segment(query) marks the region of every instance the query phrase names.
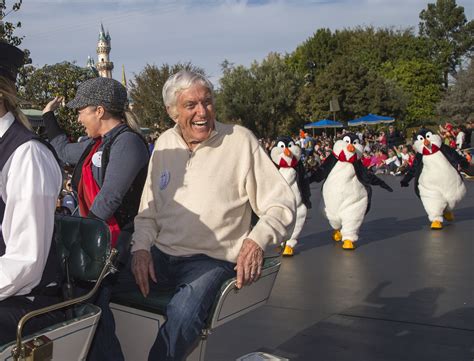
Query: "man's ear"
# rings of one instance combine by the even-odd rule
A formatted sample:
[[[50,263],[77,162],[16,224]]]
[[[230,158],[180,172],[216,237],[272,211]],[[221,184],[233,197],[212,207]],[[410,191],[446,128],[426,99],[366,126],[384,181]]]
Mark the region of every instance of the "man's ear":
[[[166,109],[168,114],[172,120],[176,123],[177,123],[177,119],[178,115],[176,110],[176,106],[172,107],[173,106],[166,106]]]

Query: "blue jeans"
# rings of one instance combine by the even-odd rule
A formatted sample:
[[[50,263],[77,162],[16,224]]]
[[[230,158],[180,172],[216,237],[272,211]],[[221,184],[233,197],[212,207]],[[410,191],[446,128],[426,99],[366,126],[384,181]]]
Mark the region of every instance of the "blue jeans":
[[[109,305],[111,297],[113,285],[107,284],[109,285],[102,285],[96,298],[93,300],[94,304],[101,308],[102,312],[98,325],[87,356],[87,361],[124,361],[124,357],[120,345],[119,341],[115,334],[115,323],[112,311]]]
[[[151,251],[157,280],[156,284],[150,280],[150,291],[173,288],[176,292],[167,307],[166,312],[167,321],[163,324],[150,351],[149,359],[154,361],[169,360],[179,361],[184,359],[196,343],[205,324],[214,301],[221,286],[225,281],[235,276],[234,268],[235,264],[225,261],[214,259],[202,254],[188,257],[177,257],[168,255],[162,252],[156,247],[152,247]],[[119,278],[113,289],[113,293],[139,291],[130,268],[130,261],[126,268],[119,274]],[[109,330],[115,330],[113,316],[111,321],[101,322],[108,325]],[[111,313],[105,312],[102,316],[111,317]]]

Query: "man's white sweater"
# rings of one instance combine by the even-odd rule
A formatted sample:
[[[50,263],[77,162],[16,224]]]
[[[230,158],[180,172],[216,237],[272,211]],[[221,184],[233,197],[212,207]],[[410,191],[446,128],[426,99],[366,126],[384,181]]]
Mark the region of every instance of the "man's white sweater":
[[[142,249],[149,250],[153,244],[167,254],[178,256],[205,254],[213,258],[235,262],[245,237],[250,238],[264,249],[269,245],[277,245],[291,234],[295,211],[295,199],[292,191],[252,133],[244,127],[216,122],[216,127],[208,139],[200,144],[191,152],[183,139],[178,125],[166,131],[157,139],[150,163],[138,215],[135,219],[132,252]],[[261,218],[252,229],[251,224],[252,209]]]

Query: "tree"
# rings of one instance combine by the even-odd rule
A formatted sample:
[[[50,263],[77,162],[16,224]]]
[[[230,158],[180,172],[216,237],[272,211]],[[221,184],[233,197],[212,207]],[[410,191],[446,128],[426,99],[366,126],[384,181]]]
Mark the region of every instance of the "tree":
[[[332,98],[337,97],[341,105],[341,110],[338,114],[338,120],[347,121],[366,114],[370,112],[399,118],[403,116],[406,104],[406,97],[402,90],[392,81],[387,80],[375,71],[356,61],[350,56],[342,56],[337,58],[322,71],[316,78],[314,83],[303,88],[297,103],[297,112],[308,120],[314,121],[329,116],[329,103]]]
[[[251,130],[259,137],[274,137],[285,134],[291,134],[301,126],[301,120],[295,112],[295,104],[298,92],[302,82],[302,77],[298,77],[294,72],[290,71],[285,58],[275,53],[271,53],[260,63],[254,61],[248,69],[242,66],[233,66],[225,61],[223,65],[223,75],[220,81],[221,90],[218,94],[218,114],[225,122],[240,123]]]
[[[327,29],[318,29],[315,34],[298,47],[287,60],[288,65],[300,75],[303,76],[314,76],[328,65],[333,59],[339,45],[336,36],[331,33],[331,30]]]
[[[149,127],[161,133],[174,125],[174,121],[169,118],[165,106],[163,102],[162,93],[163,86],[168,78],[180,70],[185,69],[194,71],[204,75],[204,70],[189,63],[179,63],[171,66],[165,63],[159,68],[155,65],[151,65],[147,64],[143,70],[130,81],[130,95],[133,105],[133,110],[139,120],[141,125]]]
[[[420,19],[419,30],[420,35],[429,39],[431,43],[434,60],[441,65],[443,70],[443,79],[444,87],[448,89],[448,74],[455,76],[458,68],[464,56],[470,56],[474,50],[474,21],[467,21],[464,12],[464,8],[457,5],[455,0],[437,0],[436,3],[430,3],[419,15]]]
[[[36,69],[31,66],[27,66],[28,75],[22,88],[19,93],[20,97],[28,101],[32,107],[42,109],[50,100],[56,96],[63,96],[66,102],[74,98],[78,85],[86,80],[95,77],[87,68],[83,68],[69,62],[63,62],[52,65],[47,65],[41,68]],[[67,133],[77,137],[84,134],[83,128],[77,120],[77,116],[74,110],[62,106],[58,111],[58,121]]]
[[[394,62],[386,62],[384,65],[384,71],[385,77],[394,81],[403,89],[407,97],[407,101],[406,114],[404,118],[405,126],[410,127],[421,125],[426,123],[426,121],[432,121],[436,115],[436,107],[441,97],[442,93],[441,79],[442,75],[438,66],[429,61],[423,60],[401,60]]]
[[[465,70],[459,71],[456,77],[455,84],[449,88],[445,96],[440,103],[438,107],[438,110],[442,116],[450,117],[459,122],[465,122],[469,120],[474,120],[474,62],[471,56],[469,67]]]
[[[362,27],[351,29],[338,30],[334,32],[326,29],[320,29],[314,35],[295,50],[289,57],[288,63],[293,70],[305,76],[305,86],[301,88],[297,104],[297,113],[304,118],[314,120],[329,116],[329,101],[336,96],[343,105],[343,109],[337,116],[342,120],[348,120],[357,116],[377,111],[403,119],[406,115],[408,122],[434,112],[433,97],[427,97],[427,90],[430,95],[435,93],[442,81],[440,69],[434,66],[431,56],[429,40],[415,35],[411,28],[402,29]],[[409,91],[408,87],[398,83],[403,77],[388,72],[395,66],[412,62],[425,63],[433,74],[429,79],[433,82],[429,86],[423,83],[423,89],[414,93]],[[406,76],[417,75],[414,71]],[[417,106],[423,106],[422,113]]]
[[[21,27],[21,22],[14,23],[8,22],[4,20],[11,12],[14,12],[19,10],[22,4],[22,0],[14,2],[10,10],[9,11],[6,4],[6,0],[0,0],[0,41],[3,41],[15,46],[20,45],[24,37],[20,37],[13,35],[14,30]]]

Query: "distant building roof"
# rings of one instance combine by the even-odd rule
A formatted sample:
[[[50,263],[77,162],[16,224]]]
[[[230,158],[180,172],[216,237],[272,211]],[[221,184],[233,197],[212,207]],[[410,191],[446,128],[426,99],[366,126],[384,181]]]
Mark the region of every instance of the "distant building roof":
[[[33,109],[21,109],[21,110],[25,115],[28,119],[33,127],[37,127],[44,126],[42,115],[42,111],[41,110]]]

